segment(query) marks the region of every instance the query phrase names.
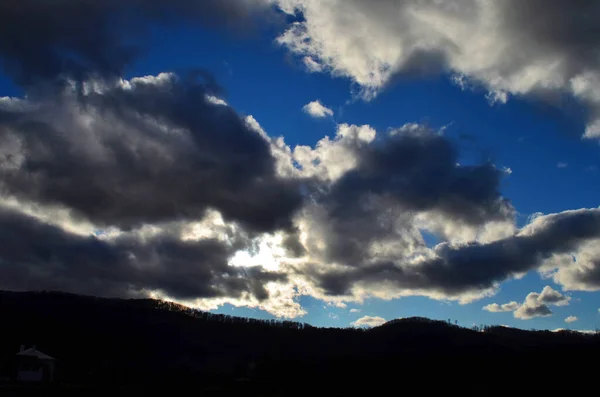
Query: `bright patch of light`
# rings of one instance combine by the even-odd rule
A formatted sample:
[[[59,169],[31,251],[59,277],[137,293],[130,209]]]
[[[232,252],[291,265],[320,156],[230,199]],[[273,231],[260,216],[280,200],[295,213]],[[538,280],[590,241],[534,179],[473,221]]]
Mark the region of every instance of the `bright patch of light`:
[[[281,260],[285,259],[288,256],[285,250],[282,246],[283,238],[281,234],[277,234],[272,236],[265,236],[261,237],[256,250],[253,252],[245,250],[243,251],[239,251],[229,260],[229,266],[242,267],[262,266],[265,270],[274,271],[279,271]]]

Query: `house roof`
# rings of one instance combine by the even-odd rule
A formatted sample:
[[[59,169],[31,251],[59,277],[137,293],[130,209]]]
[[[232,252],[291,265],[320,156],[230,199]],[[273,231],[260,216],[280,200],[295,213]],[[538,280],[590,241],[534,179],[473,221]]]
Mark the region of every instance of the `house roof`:
[[[17,354],[18,356],[22,356],[35,357],[41,360],[54,360],[56,359],[34,348],[30,348],[25,350],[18,352]]]

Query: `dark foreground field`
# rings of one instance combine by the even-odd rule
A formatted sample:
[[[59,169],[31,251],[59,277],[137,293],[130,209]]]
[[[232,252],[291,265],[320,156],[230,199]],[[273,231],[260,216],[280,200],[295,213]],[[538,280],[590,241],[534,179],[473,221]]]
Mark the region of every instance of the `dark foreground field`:
[[[32,345],[57,359],[57,383],[47,386],[23,386],[7,381],[0,385],[0,395],[136,395],[144,393],[167,393],[171,395],[266,395],[400,395],[404,394],[515,395],[545,394],[550,395],[593,393],[597,390],[597,369],[600,350],[600,336],[565,332],[534,332],[494,326],[481,332],[420,318],[397,320],[370,330],[317,328],[301,323],[263,321],[210,314],[159,301],[105,299],[54,293],[24,293],[0,292],[0,375],[10,379],[14,374],[14,357],[21,344]]]

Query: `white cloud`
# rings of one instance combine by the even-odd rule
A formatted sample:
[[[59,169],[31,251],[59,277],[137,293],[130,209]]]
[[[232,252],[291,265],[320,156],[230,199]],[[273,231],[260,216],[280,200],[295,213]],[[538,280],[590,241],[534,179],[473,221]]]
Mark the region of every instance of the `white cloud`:
[[[592,335],[597,334],[597,331],[593,330],[570,330],[563,328],[557,328],[551,331],[554,332],[560,332],[564,331],[575,332],[584,334],[588,334]]]
[[[551,316],[553,313],[549,306],[564,306],[568,305],[571,298],[558,292],[549,286],[545,286],[541,293],[537,293],[533,292],[528,294],[522,305],[514,301],[504,304],[499,304],[495,303],[484,306],[483,310],[496,313],[503,312],[513,312],[514,318],[525,319],[529,319],[537,317],[544,317]]]
[[[565,317],[565,322],[570,323],[572,323],[578,321],[578,317],[574,316],[570,316],[566,318]]]
[[[355,308],[354,308],[350,310],[350,313],[358,313],[362,310]]]
[[[206,100],[210,103],[217,105],[226,106],[228,106],[227,102],[222,99],[211,95],[207,95],[206,98]]]
[[[381,325],[385,323],[386,321],[384,318],[380,317],[365,316],[351,323],[351,325],[352,325],[356,327],[376,327]]]
[[[501,312],[512,312],[516,310],[520,307],[520,304],[515,301],[513,301],[508,303],[500,305],[496,303],[490,304],[483,307],[483,310],[496,313]]]
[[[590,108],[591,117],[583,135],[588,138],[600,138],[600,70],[595,55],[599,45],[595,27],[599,25],[599,6],[592,2],[575,7],[566,2],[555,2],[512,0],[499,1],[481,0],[379,0],[270,0],[289,13],[301,12],[304,18],[299,22],[293,22],[276,41],[303,58],[306,65],[308,59],[336,76],[348,77],[359,87],[362,98],[371,99],[398,75],[442,73],[448,71],[454,74],[453,80],[463,89],[481,85],[487,90],[486,99],[493,104],[503,104],[512,96],[526,95],[551,101],[559,94],[572,95]]]
[[[332,110],[323,105],[318,99],[309,103],[303,107],[303,111],[313,117],[318,118],[332,117],[334,113]]]

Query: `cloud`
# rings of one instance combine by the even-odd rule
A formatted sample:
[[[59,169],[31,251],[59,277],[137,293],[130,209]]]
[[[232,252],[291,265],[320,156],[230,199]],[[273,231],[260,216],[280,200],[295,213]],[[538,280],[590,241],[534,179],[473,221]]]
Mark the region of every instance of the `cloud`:
[[[399,78],[436,74],[453,74],[463,87],[481,86],[488,92],[486,96],[491,103],[504,103],[512,96],[527,96],[558,104],[562,95],[570,95],[588,107],[589,115],[584,137],[600,138],[600,67],[597,55],[600,47],[600,4],[593,0],[582,0],[574,6],[561,0],[506,1],[468,0],[441,1],[425,0],[382,0],[375,2],[368,0],[271,0],[287,12],[301,14],[278,39],[279,43],[305,59],[309,57],[334,76],[342,76],[350,79],[360,88],[362,97],[369,99]]]
[[[509,278],[534,270],[541,270],[546,260],[557,254],[568,253],[587,241],[600,236],[600,209],[583,209],[538,217],[534,221],[512,236],[486,243],[472,243],[454,247],[446,243],[438,244],[432,252],[412,260],[380,260],[370,264],[316,273],[317,282],[330,294],[346,294],[357,285],[363,284],[392,286],[396,288],[435,292],[444,296],[457,298],[464,294],[493,289],[499,283]],[[548,288],[542,293],[545,303],[560,304],[565,302]],[[589,277],[592,281],[595,273],[591,273]],[[524,313],[528,307],[522,307]]]
[[[528,294],[522,305],[514,301],[501,305],[494,303],[486,306],[482,309],[491,312],[514,312],[514,317],[521,319],[529,319],[537,317],[544,317],[552,315],[553,313],[549,306],[551,305],[558,306],[564,306],[568,305],[571,298],[558,292],[549,286],[545,286],[541,293],[537,293],[533,292]]]
[[[542,303],[549,304],[557,306],[566,306],[570,303],[571,298],[560,293],[549,286],[545,286],[541,294],[537,297],[537,301]]]
[[[311,57],[307,56],[303,58],[303,62],[308,72],[314,73],[323,71],[323,66],[317,62],[312,59]]]
[[[384,324],[386,321],[384,318],[380,317],[364,316],[350,324],[356,327],[376,327]]]
[[[110,84],[86,81],[84,94],[67,88],[61,92],[41,92],[33,99],[22,102],[18,108],[0,105],[0,141],[4,149],[0,161],[0,188],[18,200],[68,207],[78,216],[101,226],[138,227],[144,224],[184,219],[191,220],[202,218],[207,209],[217,209],[228,220],[240,222],[254,230],[267,231],[290,226],[293,213],[300,208],[302,201],[297,182],[279,178],[268,142],[248,126],[232,108],[218,104],[206,97],[214,92],[214,86],[202,76],[189,75],[181,78],[171,74],[163,74]]]
[[[378,137],[372,126],[338,125],[335,139],[324,138],[314,147],[287,147],[283,139],[269,137],[253,117],[242,119],[229,107],[209,99],[215,90],[200,79],[166,74],[120,81],[117,85],[87,83],[82,94],[67,90],[30,99],[3,101],[0,120],[4,123],[0,173],[3,191],[15,198],[21,211],[30,203],[45,209],[55,205],[65,210],[70,221],[82,219],[99,229],[116,228],[118,234],[175,223],[193,231],[199,241],[216,239],[209,226],[198,229],[191,225],[216,212],[225,226],[234,228],[244,243],[224,253],[222,263],[241,269],[264,265],[262,272],[282,276],[275,281],[258,277],[267,294],[255,286],[256,294],[247,291],[193,296],[168,290],[170,294],[209,308],[229,301],[239,305],[261,305],[274,313],[296,316],[305,313],[295,300],[300,293],[338,304],[373,297],[388,299],[412,294],[468,302],[494,293],[500,282],[532,270],[569,269],[574,267],[550,264],[551,259],[578,249],[600,235],[598,209],[586,209],[533,217],[524,229],[515,230],[513,206],[498,191],[503,172],[491,164],[457,166],[458,149],[438,132],[416,124],[408,124]],[[425,242],[421,231],[435,234],[442,241],[431,249]],[[143,291],[163,290],[162,285],[152,283]],[[40,211],[29,212],[40,220]],[[185,105],[194,102],[193,112]],[[111,288],[116,294],[127,290]]]
[[[595,330],[576,330],[561,328],[557,328],[551,331],[554,332],[565,332],[563,331],[571,332],[575,332],[583,334],[592,335],[598,334],[599,333]]]
[[[521,305],[518,303],[514,301],[508,303],[500,305],[496,303],[490,304],[483,307],[483,310],[496,313],[501,312],[512,312],[518,309]]]
[[[325,106],[318,100],[309,103],[303,107],[303,111],[313,117],[318,118],[333,117],[333,111]]]
[[[568,252],[554,254],[544,262],[541,272],[546,277],[552,278],[555,283],[562,285],[564,290],[571,291],[596,291],[600,290],[600,249],[598,245],[600,242],[600,238],[592,238],[583,242],[573,249]]]
[[[0,4],[0,53],[5,71],[26,90],[24,98],[0,99],[0,286],[9,289],[56,289],[110,296],[157,296],[210,308],[226,303],[264,308],[274,314],[295,317],[305,313],[296,300],[299,294],[311,295],[338,306],[371,296],[386,299],[410,294],[467,302],[494,293],[500,282],[532,270],[542,271],[566,289],[593,289],[599,285],[595,240],[600,239],[598,209],[588,209],[538,216],[520,231],[515,228],[515,209],[500,193],[500,182],[507,172],[492,164],[458,165],[458,149],[439,131],[411,123],[379,136],[371,125],[337,125],[335,138],[325,137],[314,146],[287,147],[283,139],[270,137],[251,116],[241,117],[226,102],[219,87],[209,74],[200,71],[180,76],[169,73],[123,80],[122,75],[144,46],[148,27],[167,23],[245,26],[265,2],[257,0],[219,1],[110,0],[103,2],[66,0],[50,5],[40,0]],[[464,74],[464,88],[475,82],[488,88],[490,102],[505,102],[511,94],[572,93],[592,109],[588,136],[595,135],[595,68],[590,68],[589,43],[573,39],[581,28],[563,30],[553,17],[558,4],[536,26],[511,25],[521,14],[504,19],[488,13],[483,27],[462,24],[500,6],[490,3],[485,11],[478,0],[470,9],[435,2],[372,2],[331,0],[303,4],[304,17],[278,40],[302,56],[307,70],[351,77],[360,86],[365,97],[371,97],[400,76],[450,71]],[[560,294],[545,290],[529,296],[519,310],[526,316],[543,315],[550,305],[564,302]],[[571,35],[563,44],[535,35],[549,26]],[[499,44],[490,31],[519,35],[516,60],[510,40]],[[376,325],[385,319],[365,316],[354,325]],[[424,241],[424,232],[435,235],[441,242],[431,249]],[[302,3],[298,0],[281,0],[287,11]],[[543,55],[542,67],[530,68],[532,58]],[[318,101],[323,118],[334,115]],[[396,8],[402,23],[387,19]],[[571,53],[572,43],[581,43],[581,52]],[[553,62],[557,47],[562,58]],[[558,14],[571,16],[571,7]],[[487,29],[496,21],[499,29]]]
[[[561,169],[569,167],[568,166],[568,164],[564,162],[561,162],[557,163],[557,168]]]
[[[350,313],[358,313],[362,310],[354,308],[350,310]]]
[[[287,281],[284,274],[266,271],[260,267],[236,268],[228,265],[228,260],[236,251],[245,247],[247,242],[243,235],[231,232],[226,241],[210,238],[199,241],[181,239],[178,228],[170,228],[123,233],[107,238],[74,234],[14,211],[0,209],[0,234],[2,241],[0,248],[0,288],[15,290],[56,290],[93,295],[131,297],[145,296],[153,290],[174,299],[186,300],[190,299],[227,297],[261,301],[268,299],[270,295],[264,285]]]
[[[514,317],[516,318],[525,320],[537,317],[544,317],[551,316],[553,313],[549,306],[549,305],[560,306],[564,306],[569,304],[570,297],[561,294],[547,285],[540,294],[531,292],[533,293],[528,294],[524,302],[514,313]]]
[[[150,26],[165,25],[208,25],[214,27],[226,26],[237,29],[248,27],[252,22],[252,17],[266,11],[266,3],[260,0],[210,0],[204,1],[180,0],[106,0],[101,2],[90,0],[64,0],[57,2],[49,2],[42,0],[24,0],[16,2],[3,2],[0,6],[0,54],[3,59],[3,67],[17,82],[30,86],[40,81],[66,77],[80,81],[87,80],[91,77],[120,77],[125,69],[139,54],[148,41]]]
[[[565,317],[565,322],[570,323],[572,323],[578,321],[578,317],[574,316],[570,316],[566,318]]]
[[[525,320],[534,318],[539,317],[547,317],[553,314],[552,310],[545,304],[536,304],[530,303],[532,304],[527,304],[522,306],[518,310],[514,312],[514,317],[520,319]]]

